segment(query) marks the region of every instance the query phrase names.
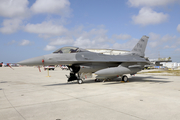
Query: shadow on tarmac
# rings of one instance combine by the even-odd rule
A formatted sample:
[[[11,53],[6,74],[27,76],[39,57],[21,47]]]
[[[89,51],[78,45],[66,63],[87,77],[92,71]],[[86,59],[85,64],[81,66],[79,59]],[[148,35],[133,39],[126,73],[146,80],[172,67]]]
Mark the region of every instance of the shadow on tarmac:
[[[84,84],[92,84],[103,83],[101,82],[106,83],[102,85],[118,84],[123,84],[139,82],[144,83],[142,82],[151,83],[162,83],[160,84],[165,83],[174,82],[172,81],[164,81],[165,79],[169,79],[167,78],[161,78],[152,76],[144,77],[140,77],[134,76],[136,77],[129,78],[127,83],[121,82],[121,78],[118,78],[111,80],[103,82],[104,81],[97,82],[96,83],[94,79],[84,80]],[[74,82],[62,83],[61,83],[46,85],[43,86],[54,86],[65,85],[69,85],[78,84],[77,81],[72,81]]]

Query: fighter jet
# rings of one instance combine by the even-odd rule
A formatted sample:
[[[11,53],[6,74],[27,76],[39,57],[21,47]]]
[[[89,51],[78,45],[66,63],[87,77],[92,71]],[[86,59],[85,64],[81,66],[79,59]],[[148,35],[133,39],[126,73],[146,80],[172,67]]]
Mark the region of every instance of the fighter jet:
[[[64,47],[57,50],[50,54],[29,59],[20,62],[17,64],[31,66],[38,65],[36,66],[59,65],[67,65],[70,71],[70,73],[68,77],[68,82],[72,81],[77,80],[79,84],[83,83],[83,81],[88,77],[86,76],[91,77],[93,73],[96,75],[96,80],[102,80],[113,79],[119,77],[121,77],[122,81],[127,82],[129,78],[125,75],[128,74],[133,75],[142,70],[142,69],[145,65],[150,64],[149,60],[148,60],[144,57],[145,55],[145,51],[146,47],[149,37],[145,36],[142,36],[142,37],[131,51],[128,53],[123,54],[119,55],[106,55],[104,54],[91,52],[81,48],[77,47]]]

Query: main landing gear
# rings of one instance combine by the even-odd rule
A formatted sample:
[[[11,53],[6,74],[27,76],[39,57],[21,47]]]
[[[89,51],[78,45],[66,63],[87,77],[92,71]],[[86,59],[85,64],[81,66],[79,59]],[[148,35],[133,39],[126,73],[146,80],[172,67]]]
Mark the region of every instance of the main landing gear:
[[[125,75],[124,74],[121,78],[123,82],[128,82],[128,77]]]

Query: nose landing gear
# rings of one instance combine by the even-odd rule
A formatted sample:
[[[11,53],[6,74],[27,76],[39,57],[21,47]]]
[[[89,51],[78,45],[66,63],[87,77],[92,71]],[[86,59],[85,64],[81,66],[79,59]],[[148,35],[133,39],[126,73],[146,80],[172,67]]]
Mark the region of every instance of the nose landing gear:
[[[73,66],[69,67],[70,72],[71,71],[69,76],[67,76],[68,80],[68,82],[72,81],[77,80],[78,84],[82,84],[83,82],[83,81],[80,77],[79,73],[77,72],[81,69],[80,68],[79,66]]]
[[[83,82],[84,81],[80,78],[79,73],[74,73],[72,71],[68,77],[67,75],[68,81],[69,82],[77,80],[78,84],[82,84]],[[76,75],[77,74],[79,75]]]

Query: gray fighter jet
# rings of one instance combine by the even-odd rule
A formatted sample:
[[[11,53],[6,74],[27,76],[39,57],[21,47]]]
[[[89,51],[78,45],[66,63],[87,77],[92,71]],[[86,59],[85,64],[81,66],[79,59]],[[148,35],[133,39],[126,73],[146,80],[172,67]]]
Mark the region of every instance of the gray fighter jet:
[[[150,64],[149,60],[147,60],[144,56],[147,43],[149,37],[145,36],[142,36],[142,37],[132,50],[131,52],[125,54],[117,55],[106,55],[98,53],[91,52],[77,47],[64,47],[57,50],[51,54],[46,55],[29,59],[20,62],[17,64],[31,66],[38,65],[36,66],[57,65],[67,65],[70,71],[70,73],[68,77],[68,82],[71,81],[77,80],[79,84],[83,83],[83,80],[87,78],[92,76],[92,73],[95,73],[96,77],[96,80],[104,80],[111,79],[119,77],[121,77],[122,81],[127,82],[129,78],[124,74],[128,74],[133,75],[142,70],[142,69],[145,65]]]

